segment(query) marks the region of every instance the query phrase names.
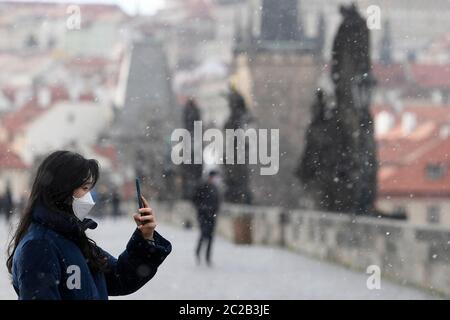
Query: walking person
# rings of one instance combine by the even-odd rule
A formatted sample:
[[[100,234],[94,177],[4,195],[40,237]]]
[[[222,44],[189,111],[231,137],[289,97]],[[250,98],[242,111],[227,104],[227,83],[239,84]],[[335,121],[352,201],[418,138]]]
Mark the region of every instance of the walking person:
[[[3,208],[6,215],[6,218],[7,222],[10,222],[14,211],[14,204],[13,197],[10,185],[8,184],[6,187],[6,191],[3,198]]]
[[[127,295],[136,291],[153,278],[161,264],[171,251],[171,243],[164,238],[155,230],[156,224],[155,213],[143,197],[144,206],[133,217],[137,226],[123,252],[117,259],[99,247],[84,233],[88,229],[95,229],[98,225],[93,220],[86,218],[95,203],[90,192],[99,178],[99,163],[93,159],[86,159],[79,154],[67,151],[58,151],[49,155],[39,166],[25,210],[22,215],[17,229],[11,241],[8,252],[7,267],[12,277],[12,285],[20,300],[106,300],[110,296]]]
[[[4,213],[6,216],[6,212],[4,212],[4,195],[0,193],[0,215],[1,217]]]
[[[219,177],[217,171],[211,171],[208,175],[207,181],[197,187],[194,193],[193,202],[197,210],[197,216],[200,229],[200,235],[196,250],[197,263],[201,263],[201,252],[204,244],[206,244],[206,255],[205,253],[206,262],[210,267],[212,263],[211,258],[212,245],[214,234],[217,214],[220,207],[220,197],[219,190],[217,186],[217,181]]]
[[[120,206],[121,202],[121,198],[117,189],[118,188],[114,188],[112,194],[111,206],[112,210],[112,215],[114,219],[120,217],[121,213]]]

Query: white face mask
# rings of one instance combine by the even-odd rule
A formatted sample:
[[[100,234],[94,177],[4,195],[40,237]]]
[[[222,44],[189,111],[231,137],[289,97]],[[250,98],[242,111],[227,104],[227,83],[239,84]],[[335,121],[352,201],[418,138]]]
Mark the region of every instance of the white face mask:
[[[83,197],[79,198],[73,197],[73,202],[72,207],[76,217],[81,221],[83,221],[95,204],[95,203],[90,192],[87,192]]]

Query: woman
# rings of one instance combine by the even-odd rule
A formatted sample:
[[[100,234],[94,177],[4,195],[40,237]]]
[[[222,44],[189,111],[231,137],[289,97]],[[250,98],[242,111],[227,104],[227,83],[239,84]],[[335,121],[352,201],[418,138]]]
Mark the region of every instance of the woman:
[[[88,160],[76,153],[65,151],[57,151],[48,156],[39,167],[36,176],[26,208],[11,242],[8,252],[7,268],[12,275],[14,289],[20,299],[108,299],[108,296],[125,295],[135,292],[154,276],[158,267],[171,251],[171,244],[155,231],[156,223],[153,211],[144,198],[145,207],[133,216],[137,226],[123,253],[116,259],[96,245],[85,233],[85,229],[94,229],[97,225],[93,220],[85,218],[94,204],[90,191],[95,185],[99,176],[99,167],[97,161],[92,159]]]

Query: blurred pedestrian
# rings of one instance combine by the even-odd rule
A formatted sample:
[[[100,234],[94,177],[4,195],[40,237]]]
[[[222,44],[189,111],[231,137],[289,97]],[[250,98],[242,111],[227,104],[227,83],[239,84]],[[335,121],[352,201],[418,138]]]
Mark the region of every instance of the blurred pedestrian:
[[[3,197],[3,204],[2,206],[4,211],[6,215],[6,218],[8,222],[10,221],[13,214],[14,209],[14,205],[12,193],[10,185],[9,184],[6,186],[6,190],[5,193]]]
[[[120,206],[121,202],[121,199],[119,194],[116,188],[114,188],[112,193],[111,206],[112,210],[112,214],[113,218],[116,218],[120,216],[121,214]]]
[[[110,215],[111,213],[108,206],[108,202],[112,200],[108,197],[108,187],[103,184],[99,184],[96,188],[91,191],[92,197],[96,204],[92,211],[92,215],[96,216],[97,217],[103,217],[106,215]]]
[[[207,181],[199,185],[196,189],[192,200],[197,210],[197,216],[200,229],[200,235],[196,250],[197,263],[201,263],[201,251],[204,243],[206,243],[206,262],[210,267],[211,263],[211,251],[215,228],[217,214],[220,207],[220,197],[217,180],[219,176],[217,171],[211,171],[208,175]]]
[[[5,215],[6,217],[6,214],[4,210],[4,197],[1,193],[0,196],[0,216],[1,216]]]

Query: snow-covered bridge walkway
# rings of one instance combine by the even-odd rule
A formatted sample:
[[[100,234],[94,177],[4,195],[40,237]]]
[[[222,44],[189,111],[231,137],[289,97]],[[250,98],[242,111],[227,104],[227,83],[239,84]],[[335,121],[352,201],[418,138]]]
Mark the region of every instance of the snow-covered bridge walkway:
[[[320,261],[281,249],[259,246],[237,246],[219,237],[215,239],[213,256],[214,266],[210,268],[204,265],[197,265],[193,255],[197,239],[197,230],[183,230],[167,225],[159,225],[157,230],[173,243],[173,251],[161,267],[155,278],[137,293],[123,298],[130,299],[428,299],[432,297],[426,293],[416,289],[388,282],[382,278],[380,290],[369,290],[366,286],[367,274],[355,272],[339,266]],[[109,219],[99,220],[99,227],[89,234],[99,245],[117,256],[124,247],[133,230],[133,219],[122,218],[115,221]],[[4,251],[9,229],[1,219],[0,228],[0,241],[2,248],[2,258],[0,268],[0,299],[17,299],[10,284],[5,265]]]

